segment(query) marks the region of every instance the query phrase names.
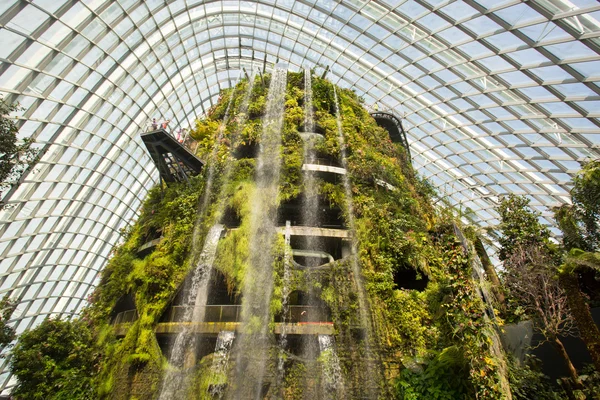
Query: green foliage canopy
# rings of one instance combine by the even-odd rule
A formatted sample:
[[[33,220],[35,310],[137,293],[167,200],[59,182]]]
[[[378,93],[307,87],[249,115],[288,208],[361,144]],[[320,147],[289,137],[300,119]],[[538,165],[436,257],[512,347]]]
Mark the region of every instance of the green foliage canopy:
[[[540,213],[534,211],[529,208],[530,200],[523,196],[518,196],[511,194],[503,199],[498,209],[501,219],[499,227],[502,235],[499,241],[501,248],[499,252],[499,257],[501,261],[505,261],[516,251],[518,247],[525,247],[532,246],[542,248],[550,251],[549,230],[539,222]]]
[[[14,302],[10,300],[8,296],[5,296],[0,302],[0,351],[4,350],[12,341],[15,337],[15,332],[14,328],[8,325],[8,321],[14,310],[16,306]]]
[[[98,353],[94,346],[94,340],[91,332],[86,322],[82,320],[66,321],[58,319],[47,319],[35,328],[22,334],[12,352],[10,363],[10,370],[19,380],[11,395],[18,400],[96,400],[96,396],[92,382],[92,376],[96,371],[98,363]]]
[[[19,104],[9,104],[0,96],[0,198],[7,188],[16,183],[24,171],[35,164],[37,160],[37,151],[31,148],[34,142],[32,138],[27,138],[20,142],[17,138],[18,128],[14,120],[9,114],[20,110]]]
[[[555,218],[564,235],[563,242],[567,250],[578,248],[587,251],[600,251],[600,160],[596,160],[585,164],[579,172],[573,179],[574,186],[571,192],[572,205],[564,205],[554,210],[555,212]]]

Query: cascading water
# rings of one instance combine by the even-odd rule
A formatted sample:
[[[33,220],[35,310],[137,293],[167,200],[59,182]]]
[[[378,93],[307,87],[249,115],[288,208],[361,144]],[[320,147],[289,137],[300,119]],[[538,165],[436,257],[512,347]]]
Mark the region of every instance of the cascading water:
[[[314,171],[304,170],[303,172],[304,194],[302,208],[302,225],[314,227],[319,226],[319,200],[318,196],[319,190]],[[314,123],[314,115],[312,97],[312,79],[310,69],[304,69],[304,81],[305,89],[304,93],[305,127],[305,132],[313,132],[315,128]],[[316,157],[315,142],[317,135],[310,135],[305,138],[303,146],[303,159],[305,164],[314,164]],[[306,236],[306,248],[309,250],[317,250],[319,243],[318,237],[314,236]],[[308,268],[318,266],[319,260],[315,258],[308,258]]]
[[[320,361],[322,365],[322,379],[321,398],[332,399],[342,399],[346,397],[342,372],[339,359],[335,347],[335,342],[333,336],[327,335],[318,335],[319,348],[320,352]]]
[[[284,268],[282,294],[282,308],[281,331],[279,341],[278,370],[277,368],[277,387],[281,389],[285,372],[285,362],[287,346],[287,328],[289,309],[289,304],[290,280],[291,274],[290,267],[292,255],[290,252],[291,226],[291,222],[286,220],[285,239]]]
[[[215,224],[209,229],[199,255],[194,261],[196,265],[190,280],[185,283],[187,295],[184,301],[184,312],[178,322],[204,322],[205,308],[207,303],[208,287],[212,271],[219,239],[223,228],[221,224]],[[190,369],[195,363],[196,337],[192,332],[192,324],[187,324],[177,336],[172,347],[169,361],[170,367],[163,378],[159,400],[169,400],[186,393],[191,373]],[[195,224],[192,241],[192,258],[197,251],[198,246],[197,242],[201,229],[206,217],[208,204],[212,195],[212,190],[216,168],[216,156],[228,122],[232,103],[234,96],[232,92],[222,121],[218,128],[215,143],[212,149],[208,165],[206,184]],[[227,174],[224,180],[228,179]]]
[[[211,373],[213,374],[212,382],[216,381],[220,378],[226,376],[228,368],[230,354],[234,338],[235,338],[235,333],[231,331],[221,331],[218,335],[211,369]],[[208,389],[208,393],[214,398],[221,399],[224,392],[224,384],[210,386]]]
[[[192,276],[191,283],[184,304],[184,313],[178,322],[202,322],[206,303],[206,289],[215,258],[218,241],[223,229],[223,225],[215,224],[207,234],[204,247]],[[196,336],[193,332],[191,324],[186,324],[176,338],[172,350],[169,362],[171,367],[166,373],[163,381],[159,400],[170,400],[182,395],[187,391],[188,379],[192,368],[195,363]]]
[[[192,256],[194,256],[194,250],[198,248],[198,242],[202,228],[206,215],[208,205],[213,193],[212,189],[214,181],[217,161],[217,154],[222,141],[223,137],[229,118],[232,103],[234,96],[234,92],[232,92],[228,102],[224,116],[218,128],[215,142],[212,148],[207,167],[206,184],[200,204],[200,206],[193,233],[192,242]]]
[[[303,164],[314,164],[316,160],[316,141],[322,137],[314,133],[315,129],[313,105],[312,78],[310,69],[304,69],[304,102],[305,122],[304,129],[307,134],[303,135]],[[302,216],[302,226],[317,227],[321,225],[319,214],[319,187],[315,172],[304,168],[302,176],[303,181]],[[314,373],[318,371],[316,361],[319,351],[313,336],[304,336],[302,342],[302,349],[304,357],[307,361],[307,368],[309,372],[305,378],[305,387],[310,386],[310,381],[314,382],[316,377]],[[307,281],[308,293],[306,304],[314,310],[319,306],[318,299],[309,276],[311,269],[321,264],[321,259],[316,257],[307,257],[304,265],[307,269]],[[321,240],[319,236],[308,235],[304,237],[304,248],[309,251],[317,251],[321,249]]]
[[[305,132],[314,132],[314,117],[313,102],[312,81],[311,70],[308,68],[304,68],[304,101],[305,123]]]
[[[236,344],[236,376],[234,381],[235,391],[231,397],[242,399],[261,398],[264,376],[269,355],[268,330],[270,319],[270,303],[273,286],[273,246],[276,236],[277,199],[281,161],[280,153],[287,72],[276,68],[272,73],[260,141],[260,152],[258,157],[255,175],[256,189],[251,200],[250,231],[249,249],[250,255],[250,264],[246,276],[243,290],[242,319],[242,334]]]
[[[499,368],[500,386],[507,400],[512,400],[512,395],[508,378],[508,367],[505,353],[503,351],[503,347],[500,336],[501,330],[497,323],[492,300],[493,296],[486,282],[483,274],[484,268],[480,258],[477,254],[475,247],[471,244],[467,245],[468,251],[471,255],[471,263],[473,271],[473,279],[480,289],[477,293],[485,305],[486,309],[486,313],[484,313],[484,318],[490,327],[488,334],[492,342],[491,348],[491,352],[495,357],[498,363]]]
[[[367,295],[363,282],[362,273],[358,260],[358,249],[354,216],[354,209],[352,197],[352,190],[348,175],[347,173],[342,176],[345,196],[345,204],[347,215],[347,221],[351,236],[351,248],[352,256],[350,259],[351,267],[357,290],[357,294],[360,316],[360,321],[365,331],[364,342],[364,348],[365,354],[363,358],[366,368],[366,375],[368,386],[363,388],[369,398],[379,398],[378,389],[375,385],[381,378],[379,369],[375,364],[375,355],[372,349],[371,341],[373,337],[373,325],[371,320]],[[336,88],[333,86],[338,136],[342,166],[347,171],[348,167],[346,147],[342,125],[340,106]]]
[[[225,187],[228,182],[230,181],[234,165],[234,151],[238,143],[240,134],[248,118],[247,114],[250,101],[251,94],[254,86],[255,76],[253,73],[249,78],[247,88],[243,98],[242,103],[237,113],[237,124],[238,128],[234,131],[230,139],[231,146],[231,150],[229,155],[229,159],[225,166],[222,176],[222,187]],[[218,203],[217,212],[219,216],[222,212],[225,206],[226,197],[221,197]]]

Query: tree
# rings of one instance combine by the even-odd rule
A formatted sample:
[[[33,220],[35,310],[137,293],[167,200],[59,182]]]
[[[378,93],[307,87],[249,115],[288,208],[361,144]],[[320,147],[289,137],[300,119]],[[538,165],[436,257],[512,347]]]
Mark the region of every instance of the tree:
[[[18,182],[19,179],[28,167],[32,167],[37,161],[37,151],[31,147],[34,142],[32,138],[28,138],[19,143],[17,138],[18,128],[13,118],[9,117],[10,113],[20,110],[19,104],[9,104],[0,96],[0,199],[3,195],[5,190]],[[5,205],[0,204],[0,208]]]
[[[600,372],[600,332],[592,317],[586,296],[581,290],[579,277],[583,273],[590,272],[597,276],[600,271],[600,256],[598,252],[600,243],[600,161],[593,161],[583,166],[582,170],[573,179],[574,186],[571,192],[572,205],[565,205],[554,209],[555,219],[563,233],[563,244],[565,248],[569,252],[559,270],[559,280],[567,295],[570,308],[580,333],[581,337],[589,351],[596,369]]]
[[[534,327],[554,346],[562,358],[571,378],[577,387],[581,387],[581,381],[559,337],[574,333],[573,320],[568,306],[565,292],[557,280],[558,251],[549,239],[549,230],[538,221],[539,214],[528,208],[529,200],[523,197],[511,195],[502,201],[498,209],[501,217],[500,229],[502,234],[500,241],[502,247],[499,254],[505,268],[504,279],[508,294],[519,303],[534,323]]]
[[[499,256],[500,260],[504,261],[510,257],[514,253],[517,248],[525,248],[530,246],[539,247],[543,247],[550,253],[554,252],[549,245],[550,232],[547,228],[542,226],[539,221],[539,214],[532,211],[529,207],[529,199],[523,196],[516,196],[511,194],[507,198],[503,199],[498,208],[502,220],[500,226],[502,235],[499,240],[500,247]]]
[[[12,356],[10,360],[10,370],[16,377],[18,381],[11,395],[17,400],[24,399],[64,400],[68,399],[91,400],[97,398],[92,382],[92,375],[98,370],[98,353],[94,347],[94,342],[92,334],[86,323],[82,320],[68,321],[57,319],[47,319],[35,328],[20,335],[19,339],[12,352]]]
[[[587,251],[600,251],[600,160],[595,160],[585,164],[582,169],[573,179],[574,186],[571,192],[572,205],[564,205],[555,209],[555,218],[564,235],[563,240],[566,249],[578,248]]]
[[[15,332],[14,328],[8,325],[7,323],[15,308],[15,303],[10,300],[8,296],[5,296],[0,302],[0,352],[6,348],[15,338]]]
[[[577,272],[588,268],[600,273],[600,253],[585,252],[579,249],[572,249],[559,270],[559,280],[567,296],[569,306],[576,323],[582,339],[586,345],[590,354],[596,370],[600,371],[600,332],[592,317],[586,297],[580,289]]]
[[[580,172],[573,179],[574,186],[571,192],[571,195],[577,223],[582,227],[581,232],[582,232],[584,247],[579,247],[583,250],[590,251],[600,251],[600,160],[596,160],[585,164]]]
[[[566,294],[556,278],[556,273],[553,269],[553,260],[541,247],[530,246],[524,247],[518,247],[504,264],[507,269],[505,277],[505,284],[509,294],[522,306],[525,312],[532,320],[537,330],[543,335],[546,340],[552,344],[562,357],[572,379],[579,385],[579,379],[577,373],[559,337],[575,334],[574,322],[568,306]]]

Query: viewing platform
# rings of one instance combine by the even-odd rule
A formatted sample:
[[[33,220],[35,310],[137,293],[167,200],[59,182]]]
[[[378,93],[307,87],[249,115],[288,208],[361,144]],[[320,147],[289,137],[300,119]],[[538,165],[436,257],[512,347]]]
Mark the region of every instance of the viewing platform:
[[[329,237],[345,239],[350,238],[349,230],[343,229],[337,229],[317,227],[292,225],[294,226],[289,227],[291,236],[308,236]],[[286,231],[286,226],[282,226],[277,228],[278,233],[285,235]]]
[[[306,163],[302,165],[302,170],[305,171],[326,172],[341,175],[345,175],[346,173],[346,169],[339,167],[329,165],[317,164],[308,164]]]
[[[405,132],[402,125],[401,119],[396,116],[391,112],[387,111],[374,111],[369,114],[375,119],[375,120],[378,125],[383,128],[387,130],[389,135],[392,142],[396,143],[400,143],[406,150],[410,159],[411,158],[410,149],[406,136]]]
[[[137,252],[138,256],[143,257],[147,255],[153,251],[160,242],[162,240],[162,236],[157,238],[156,238],[145,243],[137,249]]]
[[[159,172],[162,179],[168,183],[187,181],[189,177],[198,175],[202,170],[204,163],[182,144],[164,129],[159,129],[153,131],[141,134],[141,138],[146,146],[153,161]]]
[[[186,329],[193,333],[205,335],[217,335],[222,331],[233,331],[243,333],[245,328],[241,322],[242,305],[211,305],[203,307],[205,322],[176,322],[185,312],[186,306],[172,306],[156,326],[155,331],[156,335],[176,335]],[[289,312],[283,324],[281,314],[276,316],[273,329],[275,334],[281,334],[285,328],[285,334],[296,335],[334,335],[334,326],[328,311],[320,307],[298,305],[300,306],[289,306]],[[125,336],[132,324],[139,318],[136,310],[129,310],[117,314],[113,320],[116,336]]]

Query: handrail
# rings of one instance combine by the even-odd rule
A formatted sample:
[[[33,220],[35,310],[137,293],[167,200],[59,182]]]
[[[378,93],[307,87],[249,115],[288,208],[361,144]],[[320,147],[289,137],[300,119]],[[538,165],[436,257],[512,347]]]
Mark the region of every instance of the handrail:
[[[129,310],[118,313],[113,319],[112,324],[115,325],[123,323],[130,323],[136,321],[139,317],[138,313],[136,309],[132,309],[134,310]]]
[[[315,159],[309,162],[310,161],[306,161],[302,164],[306,164],[321,165],[335,167],[339,168],[343,168],[340,163],[335,160],[333,160],[330,158],[320,157],[316,157]]]
[[[407,151],[409,160],[411,160],[410,146],[407,139],[406,132],[404,129],[402,122],[402,118],[396,116],[393,110],[374,110],[369,113],[374,118],[382,118],[390,120],[396,125],[399,131],[400,138],[400,142]]]
[[[185,129],[184,135],[178,140],[175,135],[173,129],[167,128],[167,129],[160,127],[156,130],[150,123],[143,132],[148,133],[153,132],[159,130],[163,130],[179,143],[194,154],[196,153],[192,149],[192,144],[198,144],[198,142],[191,137],[189,130]],[[197,145],[196,148],[197,150]]]
[[[302,323],[331,322],[331,317],[328,310],[322,307],[301,305],[291,305],[285,320],[286,323]],[[241,322],[241,305],[209,305],[196,307],[204,312],[204,322],[213,322],[217,323],[228,322]],[[168,323],[186,322],[181,320],[189,306],[178,305],[170,307],[167,312],[159,322]],[[114,325],[133,322],[139,318],[138,314],[136,309],[121,312],[116,315],[112,322]],[[281,313],[275,316],[275,322],[283,322],[283,316]]]

